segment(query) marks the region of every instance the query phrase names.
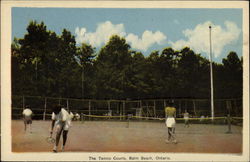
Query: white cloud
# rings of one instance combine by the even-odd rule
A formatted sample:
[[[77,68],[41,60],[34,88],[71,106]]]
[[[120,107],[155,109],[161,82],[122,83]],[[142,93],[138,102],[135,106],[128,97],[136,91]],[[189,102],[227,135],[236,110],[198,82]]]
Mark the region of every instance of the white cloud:
[[[239,37],[241,31],[235,23],[228,21],[224,21],[225,28],[222,28],[221,26],[213,24],[212,22],[208,21],[202,24],[198,24],[194,29],[187,29],[183,31],[184,36],[188,39],[186,40],[181,39],[175,42],[170,41],[169,43],[171,44],[174,49],[179,50],[186,46],[190,47],[190,48],[199,53],[202,52],[209,53],[209,48],[210,50],[209,43],[209,25],[213,26],[212,27],[212,48],[214,57],[216,57],[220,56],[222,51],[225,46],[237,40]]]
[[[141,50],[145,51],[154,44],[159,44],[159,45],[164,43],[166,39],[166,37],[162,32],[158,31],[157,31],[154,33],[151,31],[146,30],[142,35],[142,37],[140,38],[136,35],[132,34],[128,34],[126,38],[127,42],[129,42],[131,45],[131,47]]]
[[[123,31],[125,31],[124,26],[123,24],[119,24],[115,25],[110,22],[111,21],[106,21],[106,22],[98,24],[98,25],[95,32],[87,32],[87,29],[85,28],[81,28],[81,30],[78,26],[75,30],[76,36],[76,42],[79,43],[85,42],[95,47],[98,47],[105,43],[107,43],[110,37],[111,36],[115,34],[123,37],[127,34]]]
[[[141,38],[140,38],[136,35],[132,33],[126,34],[125,29],[123,24],[113,24],[109,21],[106,21],[106,22],[98,24],[98,25],[95,32],[87,32],[87,28],[81,28],[77,27],[75,30],[76,36],[76,42],[79,43],[85,42],[95,47],[99,47],[104,44],[108,42],[110,36],[115,34],[126,38],[127,42],[130,43],[131,47],[137,49],[145,51],[154,44],[159,44],[159,45],[165,42],[166,38],[166,37],[162,32],[158,31],[154,32],[147,30],[144,31]]]

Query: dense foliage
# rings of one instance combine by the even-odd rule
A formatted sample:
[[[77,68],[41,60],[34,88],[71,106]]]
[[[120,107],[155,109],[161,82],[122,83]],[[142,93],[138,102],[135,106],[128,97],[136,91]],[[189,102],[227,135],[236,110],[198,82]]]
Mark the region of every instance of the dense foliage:
[[[12,58],[12,94],[17,95],[26,95],[75,98],[112,99],[120,99],[171,98],[210,98],[210,77],[209,60],[196,53],[191,49],[186,47],[179,51],[175,51],[171,47],[167,47],[160,52],[154,50],[147,58],[140,52],[132,50],[130,46],[125,39],[114,34],[98,53],[95,48],[90,45],[84,43],[78,46],[73,35],[65,29],[58,35],[52,31],[48,31],[45,24],[32,21],[27,28],[27,34],[22,38],[15,38],[12,44],[11,50]],[[235,52],[231,52],[222,60],[222,64],[217,63],[213,63],[215,98],[242,98],[242,58],[240,59]]]

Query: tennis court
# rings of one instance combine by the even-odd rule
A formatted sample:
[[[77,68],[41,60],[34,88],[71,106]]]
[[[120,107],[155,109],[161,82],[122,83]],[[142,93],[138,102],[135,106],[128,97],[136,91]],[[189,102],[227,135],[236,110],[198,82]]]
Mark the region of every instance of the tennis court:
[[[228,134],[226,133],[228,129],[227,125],[199,124],[191,124],[189,128],[185,128],[183,123],[176,124],[176,133],[178,144],[166,144],[165,140],[167,137],[167,130],[163,121],[154,122],[148,121],[83,121],[85,122],[77,121],[73,121],[68,136],[68,140],[66,145],[65,152],[166,152],[189,153],[229,153],[238,154],[242,153],[242,126],[232,125],[232,133]],[[46,137],[48,137],[51,123],[50,121],[34,120],[32,125],[33,133],[24,132],[24,125],[22,120],[12,120],[12,152],[52,152],[53,144],[51,144],[46,141]]]

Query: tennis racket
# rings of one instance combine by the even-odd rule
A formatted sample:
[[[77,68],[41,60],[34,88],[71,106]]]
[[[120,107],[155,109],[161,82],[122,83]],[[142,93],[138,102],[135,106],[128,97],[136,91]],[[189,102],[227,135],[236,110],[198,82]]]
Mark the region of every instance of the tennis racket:
[[[46,140],[47,142],[51,144],[55,143],[55,139],[54,138],[50,136],[51,137],[47,137]]]

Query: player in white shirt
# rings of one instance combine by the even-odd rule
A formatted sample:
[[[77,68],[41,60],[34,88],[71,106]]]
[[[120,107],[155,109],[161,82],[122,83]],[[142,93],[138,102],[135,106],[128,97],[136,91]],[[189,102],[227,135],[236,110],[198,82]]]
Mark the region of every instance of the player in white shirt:
[[[80,120],[80,116],[77,112],[75,115],[75,120],[78,121]]]
[[[203,115],[201,115],[200,120],[200,122],[204,122],[205,116]]]
[[[52,137],[53,132],[53,128],[55,127],[56,137],[56,141],[53,150],[53,152],[57,152],[57,149],[59,142],[61,134],[63,135],[63,138],[62,151],[64,151],[64,148],[67,140],[67,136],[69,129],[69,128],[71,125],[71,121],[73,117],[73,114],[71,113],[69,113],[63,108],[59,105],[57,105],[53,107],[52,112],[52,119],[51,132],[50,132]]]
[[[29,110],[29,106],[26,106],[26,107],[23,111],[22,113],[24,122],[24,129],[26,133],[27,125],[28,125],[30,132],[31,133],[32,133],[31,128],[32,120],[32,116],[33,112],[32,112],[30,108]]]
[[[184,127],[189,127],[189,114],[187,110],[185,110],[185,113],[183,115],[185,123]]]

